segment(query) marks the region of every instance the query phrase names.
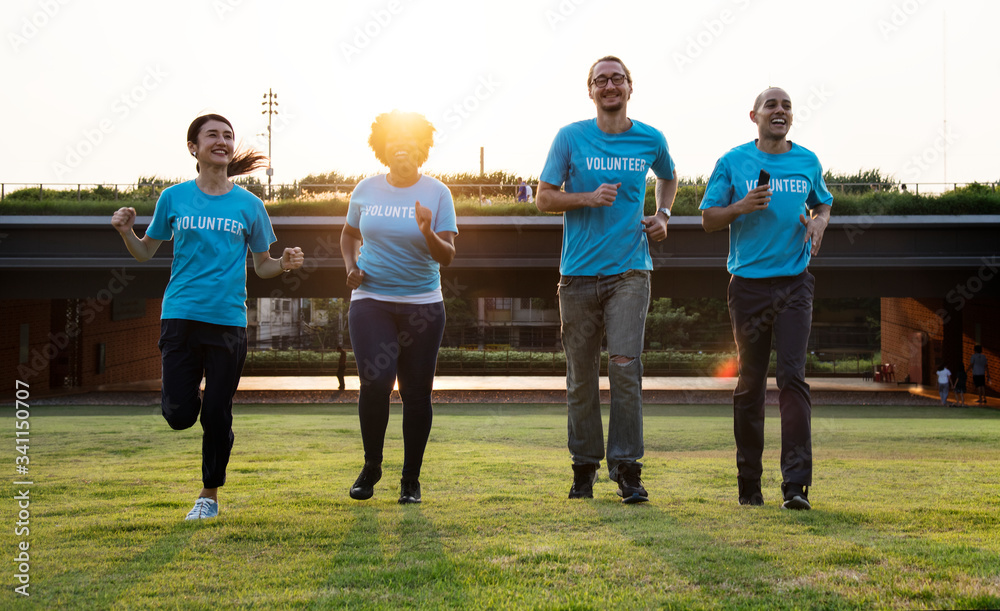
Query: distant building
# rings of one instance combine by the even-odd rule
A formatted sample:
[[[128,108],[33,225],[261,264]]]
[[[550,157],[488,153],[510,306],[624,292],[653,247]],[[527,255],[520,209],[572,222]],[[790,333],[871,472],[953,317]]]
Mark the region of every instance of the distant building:
[[[248,344],[258,349],[283,349],[303,347],[304,334],[304,323],[311,323],[311,305],[309,299],[293,298],[252,298],[247,300],[248,312]]]
[[[561,349],[559,309],[539,298],[480,298],[476,300],[478,316],[477,325],[481,340],[480,347],[498,346],[514,348]]]

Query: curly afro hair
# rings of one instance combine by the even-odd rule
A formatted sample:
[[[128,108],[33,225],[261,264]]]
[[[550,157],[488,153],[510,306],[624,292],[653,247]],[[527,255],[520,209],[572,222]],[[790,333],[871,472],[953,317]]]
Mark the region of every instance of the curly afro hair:
[[[368,142],[376,157],[383,164],[389,167],[389,160],[385,156],[385,149],[386,143],[391,137],[405,135],[414,137],[419,144],[418,166],[423,164],[428,157],[429,150],[433,144],[433,135],[436,130],[430,122],[422,115],[418,113],[395,110],[391,112],[378,115],[372,125],[372,130]]]

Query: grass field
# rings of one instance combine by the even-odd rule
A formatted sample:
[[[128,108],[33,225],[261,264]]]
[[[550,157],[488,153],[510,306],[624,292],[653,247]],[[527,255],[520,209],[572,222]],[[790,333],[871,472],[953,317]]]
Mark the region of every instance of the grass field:
[[[200,487],[200,429],[172,432],[153,407],[34,407],[31,412],[31,598],[14,594],[13,562],[5,562],[0,608],[95,609],[556,608],[560,609],[729,608],[1000,608],[1000,412],[919,407],[816,407],[813,422],[816,469],[810,513],[780,510],[776,412],[770,411],[762,509],[737,505],[731,408],[722,406],[646,406],[644,480],[651,503],[622,506],[603,470],[592,500],[567,500],[571,477],[563,405],[438,405],[422,478],[424,503],[416,506],[397,506],[401,449],[400,416],[395,405],[387,436],[385,474],[371,501],[353,502],[346,494],[363,461],[354,406],[237,406],[236,445],[218,519],[195,523],[182,521]],[[13,560],[17,487],[5,483],[3,558]],[[2,418],[10,449],[14,419]]]

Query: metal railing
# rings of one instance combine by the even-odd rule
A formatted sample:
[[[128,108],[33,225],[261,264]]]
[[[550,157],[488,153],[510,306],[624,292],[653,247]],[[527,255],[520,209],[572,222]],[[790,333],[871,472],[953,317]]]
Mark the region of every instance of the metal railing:
[[[114,201],[127,197],[134,200],[138,191],[141,198],[155,199],[163,189],[177,183],[172,181],[140,183],[22,183],[8,182],[0,183],[0,202],[13,193],[28,190],[37,191],[39,200],[45,199],[46,191],[56,191],[75,194],[78,201],[85,199]],[[834,192],[850,189],[855,192],[866,188],[870,191],[911,191],[918,195],[922,188],[925,193],[941,193],[975,184],[986,186],[995,192],[1000,184],[996,182],[947,182],[913,182],[909,183],[831,183],[827,186]],[[293,197],[301,197],[304,192],[321,192],[353,189],[357,183],[276,183],[270,188],[271,199],[276,192],[282,195],[294,193]],[[445,185],[452,189],[469,189],[473,188],[510,189],[512,195],[516,194],[517,184],[499,184],[459,183]],[[261,184],[246,185],[264,193],[268,185]],[[693,186],[703,188],[705,184],[681,183],[681,187]],[[537,192],[537,182],[528,184]]]
[[[561,351],[508,349],[504,350],[442,350],[437,361],[436,375],[566,375],[565,353]],[[257,350],[250,348],[243,373],[247,376],[331,376],[336,374],[339,354],[336,350],[319,351],[294,349],[277,351]],[[670,353],[648,350],[642,353],[644,376],[736,376],[735,351],[703,354],[697,351],[674,351]],[[851,377],[871,379],[873,370],[879,363],[875,351],[841,351],[836,360],[826,360],[813,353],[807,358],[806,374],[811,377]],[[356,376],[358,372],[353,352],[346,346],[348,353],[345,375]],[[608,357],[603,353],[600,367],[601,375],[607,375]],[[774,375],[774,361],[769,367],[769,375]],[[695,353],[704,358],[691,359]]]

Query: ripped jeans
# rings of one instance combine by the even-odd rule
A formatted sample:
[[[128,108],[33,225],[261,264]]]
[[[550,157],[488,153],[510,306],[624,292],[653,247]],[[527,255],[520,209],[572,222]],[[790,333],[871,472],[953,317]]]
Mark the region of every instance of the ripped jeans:
[[[610,361],[608,365],[611,397],[607,449],[607,464],[612,480],[619,465],[639,461],[644,454],[642,416],[642,364],[640,358],[643,349],[645,320],[650,301],[650,271],[630,270],[621,274],[601,277],[589,276],[561,276],[558,289],[562,338],[567,361],[568,444],[574,464],[598,464],[605,455],[599,385],[601,347],[606,334]]]

